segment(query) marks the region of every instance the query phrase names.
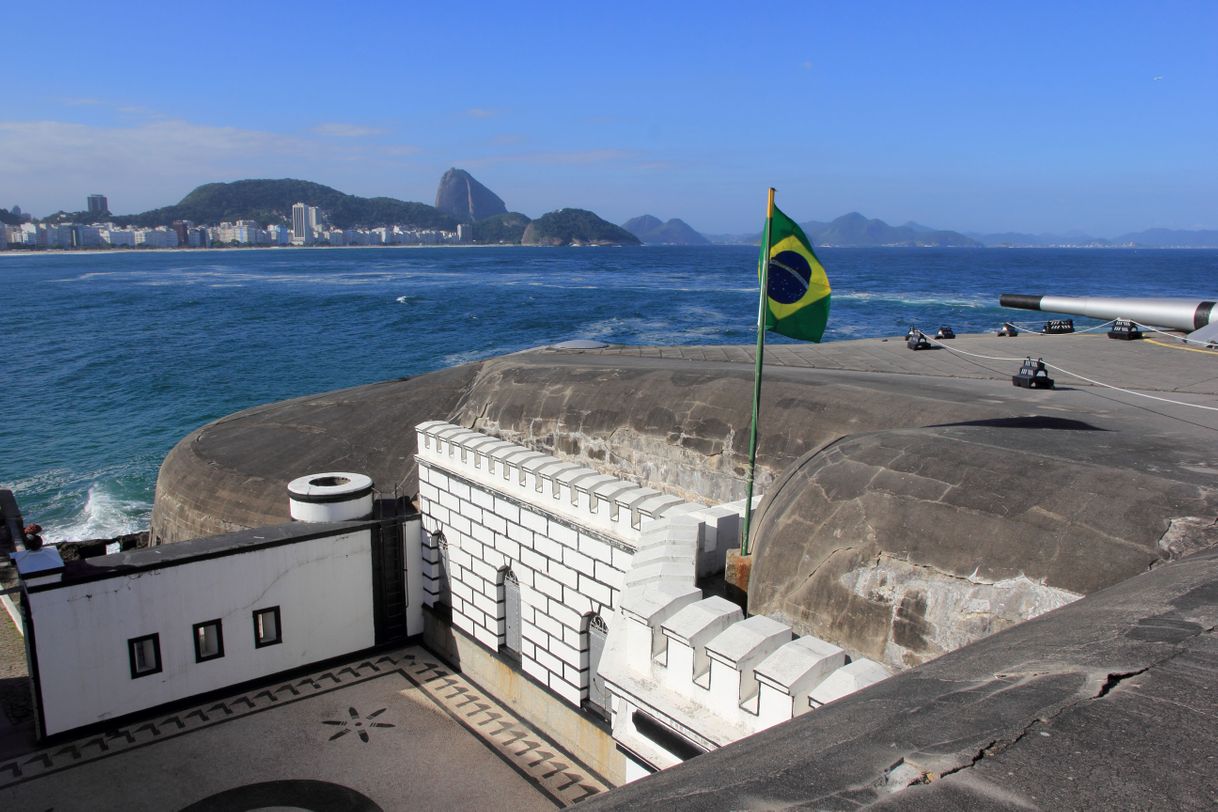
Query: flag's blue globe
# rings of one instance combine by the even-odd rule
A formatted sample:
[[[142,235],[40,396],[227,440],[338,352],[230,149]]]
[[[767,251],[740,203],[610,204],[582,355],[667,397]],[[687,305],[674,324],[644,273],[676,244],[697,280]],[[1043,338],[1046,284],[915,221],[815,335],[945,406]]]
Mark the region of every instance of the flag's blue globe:
[[[769,298],[783,304],[792,304],[800,300],[807,292],[812,271],[809,261],[800,253],[793,251],[782,251],[770,259],[767,284]]]

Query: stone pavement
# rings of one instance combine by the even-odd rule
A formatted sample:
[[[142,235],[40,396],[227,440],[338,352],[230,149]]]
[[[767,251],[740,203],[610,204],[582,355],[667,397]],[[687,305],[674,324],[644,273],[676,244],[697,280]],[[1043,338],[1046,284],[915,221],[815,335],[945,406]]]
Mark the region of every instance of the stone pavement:
[[[114,728],[0,759],[0,808],[8,810],[40,809],[209,810],[271,807],[376,809],[544,809],[567,805],[607,789],[606,783],[422,648],[412,647],[379,652],[311,673],[184,708],[148,715]]]
[[[9,755],[23,751],[33,732],[33,709],[25,657],[24,639],[19,633],[4,608],[0,607],[0,762],[5,761]]]

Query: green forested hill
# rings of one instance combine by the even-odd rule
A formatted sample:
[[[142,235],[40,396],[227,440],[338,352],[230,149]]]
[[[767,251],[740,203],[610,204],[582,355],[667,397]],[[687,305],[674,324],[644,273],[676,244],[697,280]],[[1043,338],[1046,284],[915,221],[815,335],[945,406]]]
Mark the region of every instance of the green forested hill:
[[[527,227],[531,221],[527,216],[517,212],[509,212],[489,217],[478,221],[472,225],[472,241],[481,244],[519,244]]]
[[[527,245],[639,245],[640,241],[634,235],[622,228],[602,219],[591,211],[571,208],[567,208],[548,213],[529,223],[520,241]]]
[[[255,220],[264,226],[271,223],[290,223],[292,205],[299,202],[319,207],[332,225],[341,228],[374,227],[398,224],[425,228],[456,229],[456,219],[424,203],[408,202],[386,197],[365,198],[346,194],[325,185],[294,179],[252,179],[225,183],[206,184],[195,189],[177,204],[137,214],[113,218],[120,225],[158,226],[182,219],[208,225],[242,219]]]

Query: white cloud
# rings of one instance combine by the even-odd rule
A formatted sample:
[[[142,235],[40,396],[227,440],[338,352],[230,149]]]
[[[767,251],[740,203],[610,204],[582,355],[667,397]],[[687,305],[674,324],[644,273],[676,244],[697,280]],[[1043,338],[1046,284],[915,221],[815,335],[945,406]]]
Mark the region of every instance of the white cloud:
[[[327,122],[320,124],[313,128],[313,132],[322,135],[350,138],[366,137],[383,134],[385,129],[370,127],[350,123],[332,122]]]
[[[417,148],[407,145],[368,147],[357,144],[337,145],[330,139],[285,135],[267,131],[205,125],[177,119],[161,119],[123,125],[101,126],[59,121],[0,122],[0,174],[10,197],[28,211],[39,213],[83,208],[84,195],[93,192],[107,193],[116,212],[128,213],[171,204],[200,183],[255,177],[299,177],[311,179],[318,166],[334,165],[335,161],[364,162],[382,171],[388,161],[415,153]]]

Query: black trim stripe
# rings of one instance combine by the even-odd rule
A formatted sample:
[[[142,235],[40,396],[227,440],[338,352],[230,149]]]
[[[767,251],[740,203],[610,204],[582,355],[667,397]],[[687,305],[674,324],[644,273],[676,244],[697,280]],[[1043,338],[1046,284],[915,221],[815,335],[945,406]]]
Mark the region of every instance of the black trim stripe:
[[[999,305],[1003,307],[1032,310],[1038,311],[1042,309],[1041,304],[1043,296],[1020,294],[1009,294],[1005,293],[1000,295]]]
[[[72,585],[123,577],[136,573],[152,571],[292,544],[373,529],[384,522],[399,521],[399,517],[385,520],[358,520],[350,522],[316,525],[301,523],[254,529],[224,536],[209,537],[89,559],[65,568],[60,581],[32,584],[25,587],[30,594],[58,589]],[[278,538],[262,539],[260,535],[277,530],[294,530]],[[204,546],[199,552],[191,554],[191,547]],[[159,550],[164,556],[157,556]]]
[[[373,493],[373,486],[369,485],[357,491],[329,494],[302,494],[290,491],[290,498],[294,501],[313,504],[326,504],[355,501]]]
[[[1193,318],[1193,322],[1194,330],[1200,329],[1210,324],[1213,317],[1213,310],[1218,304],[1214,301],[1202,301],[1196,309]]]

